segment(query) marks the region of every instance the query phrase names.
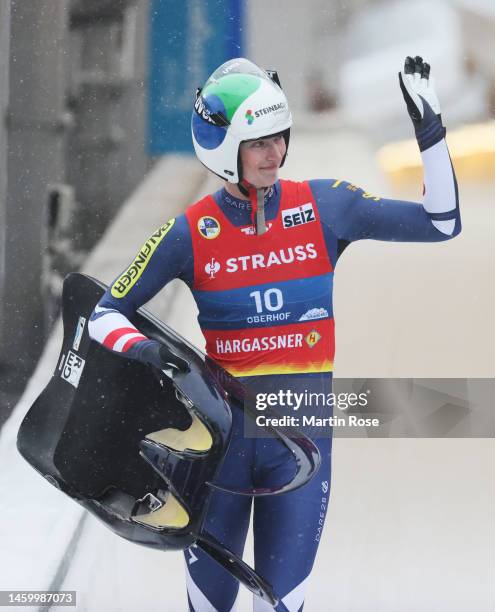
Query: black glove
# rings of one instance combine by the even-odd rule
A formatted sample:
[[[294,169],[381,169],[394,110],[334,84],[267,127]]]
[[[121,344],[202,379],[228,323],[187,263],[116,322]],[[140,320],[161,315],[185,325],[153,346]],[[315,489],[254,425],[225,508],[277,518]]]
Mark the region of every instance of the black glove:
[[[168,349],[166,346],[155,340],[150,340],[139,343],[139,360],[152,365],[161,370],[165,370],[173,368],[180,372],[188,372],[190,369],[188,363],[183,359]]]
[[[413,122],[419,146],[421,151],[431,147],[445,137],[445,129],[442,124],[440,105],[434,87],[434,80],[430,76],[430,65],[419,56],[413,58],[409,56],[405,60],[404,71],[399,73],[399,81],[409,114]]]

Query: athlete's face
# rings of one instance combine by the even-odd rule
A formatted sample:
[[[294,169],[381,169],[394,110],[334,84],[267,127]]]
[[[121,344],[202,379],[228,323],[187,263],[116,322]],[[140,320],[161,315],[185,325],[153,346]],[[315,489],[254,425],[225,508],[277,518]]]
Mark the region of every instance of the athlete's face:
[[[240,148],[240,154],[243,171],[243,177],[254,186],[258,188],[270,186],[274,184],[278,177],[278,171],[283,158],[286,153],[286,145],[285,140],[282,135],[276,135],[274,136],[241,143]]]

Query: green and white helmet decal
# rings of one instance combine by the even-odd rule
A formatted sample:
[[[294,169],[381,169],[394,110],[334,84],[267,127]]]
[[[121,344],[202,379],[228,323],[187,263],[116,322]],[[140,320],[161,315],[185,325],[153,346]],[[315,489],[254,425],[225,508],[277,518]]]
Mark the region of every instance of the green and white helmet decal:
[[[238,58],[230,60],[222,65],[211,75],[198,95],[192,115],[192,137],[196,155],[203,164],[214,173],[232,183],[239,183],[238,158],[239,146],[242,141],[264,137],[283,132],[292,126],[292,118],[286,97],[279,85],[273,81],[266,72],[247,59]]]

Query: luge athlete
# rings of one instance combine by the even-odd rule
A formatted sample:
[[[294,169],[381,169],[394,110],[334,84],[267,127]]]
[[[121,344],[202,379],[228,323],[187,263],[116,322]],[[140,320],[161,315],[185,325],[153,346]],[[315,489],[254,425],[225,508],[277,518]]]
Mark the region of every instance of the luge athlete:
[[[361,239],[421,242],[446,241],[461,232],[456,180],[446,144],[438,101],[429,77],[430,66],[419,57],[407,59],[399,80],[414,127],[424,166],[424,198],[422,204],[374,197],[344,180],[330,179],[295,182],[278,179],[278,172],[286,158],[292,121],[290,110],[276,73],[267,73],[246,59],[229,60],[213,73],[197,96],[192,116],[193,141],[198,158],[210,170],[226,181],[224,188],[189,207],[184,214],[165,223],[147,240],[130,266],[114,282],[94,310],[90,324],[90,335],[109,349],[160,368],[185,365],[156,341],[146,338],[130,322],[136,310],[175,277],[183,280],[190,287],[199,309],[199,322],[206,340],[206,351],[215,361],[248,385],[271,384],[273,388],[309,387],[330,390],[334,356],[334,323],[332,307],[332,278],[339,255],[349,243]],[[256,498],[254,505],[254,541],[256,570],[270,582],[289,611],[302,611],[306,584],[314,562],[329,499],[331,430],[315,440],[323,459],[319,474],[299,490],[278,496]],[[290,478],[294,465],[275,440],[244,438],[240,415],[234,415],[234,431],[220,479],[238,486],[270,486]],[[197,548],[186,551],[187,585],[190,611],[233,610],[239,585],[228,573]],[[253,501],[248,497],[215,491],[209,510],[207,529],[234,552],[242,554]],[[255,597],[254,608],[257,612],[271,608]]]

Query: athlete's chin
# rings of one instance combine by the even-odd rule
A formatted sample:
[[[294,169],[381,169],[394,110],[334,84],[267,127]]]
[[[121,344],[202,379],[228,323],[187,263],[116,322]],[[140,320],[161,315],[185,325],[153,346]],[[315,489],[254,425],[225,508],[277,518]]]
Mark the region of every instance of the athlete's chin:
[[[264,169],[259,171],[256,183],[257,188],[264,187],[273,185],[278,179],[278,166],[273,169]]]

